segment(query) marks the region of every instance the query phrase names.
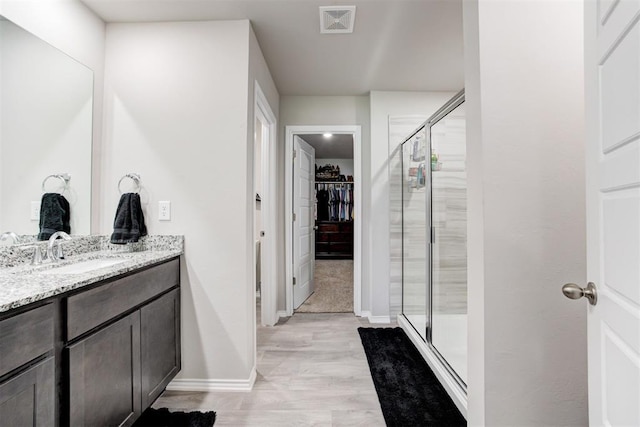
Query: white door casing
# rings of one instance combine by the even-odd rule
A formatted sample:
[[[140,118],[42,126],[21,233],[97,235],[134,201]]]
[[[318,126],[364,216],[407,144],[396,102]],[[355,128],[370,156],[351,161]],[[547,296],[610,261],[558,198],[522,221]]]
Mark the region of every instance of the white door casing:
[[[354,254],[353,260],[354,264],[353,278],[354,286],[354,312],[357,317],[366,313],[362,309],[362,238],[363,234],[362,169],[362,131],[360,125],[297,125],[285,127],[285,158],[287,162],[292,159],[294,148],[294,139],[295,135],[318,134],[327,132],[335,134],[353,134],[354,154]],[[294,275],[293,266],[293,230],[292,223],[293,201],[293,194],[290,190],[293,186],[293,167],[285,167],[285,174],[285,219],[285,257],[286,261],[285,266],[285,309],[280,315],[289,316],[293,314],[293,289],[292,280]]]
[[[585,61],[587,144],[587,278],[596,284],[598,292],[597,305],[588,307],[589,413],[590,426],[640,426],[640,23],[640,0],[600,0],[585,2]]]
[[[299,137],[294,136],[294,161],[293,210],[294,214],[293,229],[293,267],[295,282],[293,291],[294,297],[294,308],[298,308],[312,293],[314,289],[314,247],[315,243],[314,216],[315,197],[313,189],[315,176],[315,149]]]
[[[256,80],[254,91],[255,104],[254,106],[255,118],[262,123],[262,142],[261,159],[256,160],[261,162],[262,180],[261,198],[262,224],[265,234],[261,239],[261,317],[260,321],[262,325],[274,326],[278,319],[277,310],[277,277],[276,256],[277,250],[276,243],[277,239],[276,235],[277,205],[275,198],[277,193],[276,162],[276,138],[277,120],[258,82]],[[255,309],[255,297],[250,302]]]

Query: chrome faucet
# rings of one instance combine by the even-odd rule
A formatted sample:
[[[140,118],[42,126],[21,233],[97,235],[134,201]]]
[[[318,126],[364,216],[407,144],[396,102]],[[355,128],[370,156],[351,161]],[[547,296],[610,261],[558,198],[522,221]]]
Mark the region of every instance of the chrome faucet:
[[[51,235],[48,241],[47,254],[47,259],[51,262],[56,262],[61,259],[64,259],[64,255],[62,249],[61,241],[57,241],[58,236],[67,241],[72,239],[66,232],[62,231],[57,231]],[[56,246],[57,244],[57,250],[54,252]]]
[[[19,238],[17,234],[13,232],[9,231],[1,233],[0,236],[0,241],[11,239],[13,244],[15,244],[19,242]]]

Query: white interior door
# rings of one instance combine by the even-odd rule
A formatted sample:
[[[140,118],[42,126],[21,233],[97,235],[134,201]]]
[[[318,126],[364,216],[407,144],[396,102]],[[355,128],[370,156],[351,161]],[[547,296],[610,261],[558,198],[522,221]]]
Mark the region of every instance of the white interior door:
[[[294,150],[293,210],[294,214],[293,229],[293,258],[294,284],[293,291],[294,309],[298,308],[312,293],[314,289],[314,242],[315,238],[314,223],[314,210],[315,196],[313,190],[315,175],[315,149],[296,135],[294,141]]]
[[[640,23],[640,0],[599,0],[585,2],[585,45],[587,136],[587,177],[588,279],[597,285],[597,304],[588,307],[589,418],[591,426],[640,426]]]

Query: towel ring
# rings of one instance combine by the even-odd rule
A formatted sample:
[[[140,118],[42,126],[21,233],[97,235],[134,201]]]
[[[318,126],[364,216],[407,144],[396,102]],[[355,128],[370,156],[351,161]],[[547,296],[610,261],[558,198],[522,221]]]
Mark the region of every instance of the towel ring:
[[[62,191],[58,191],[61,195],[65,190],[67,190],[69,182],[71,178],[70,174],[66,173],[62,173],[60,174],[53,174],[49,175],[43,180],[42,185],[42,189],[43,193],[46,193],[46,183],[50,178],[54,178],[59,179],[62,183]]]
[[[141,188],[140,183],[140,175],[136,173],[128,173],[121,177],[118,183],[118,189],[120,194],[124,194],[121,188],[121,185],[124,179],[127,178],[131,179],[135,184],[135,188],[134,191],[135,193],[139,193]]]

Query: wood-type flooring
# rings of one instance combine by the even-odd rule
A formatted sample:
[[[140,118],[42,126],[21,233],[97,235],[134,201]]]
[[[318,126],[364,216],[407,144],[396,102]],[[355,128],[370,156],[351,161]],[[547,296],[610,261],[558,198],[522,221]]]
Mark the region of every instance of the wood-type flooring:
[[[363,426],[372,427],[385,425],[379,402],[357,330],[359,326],[370,327],[368,320],[344,313],[298,313],[273,327],[258,326],[257,337],[257,379],[252,392],[178,392],[166,391],[152,406],[184,411],[201,410],[213,410],[217,412],[216,426]]]

